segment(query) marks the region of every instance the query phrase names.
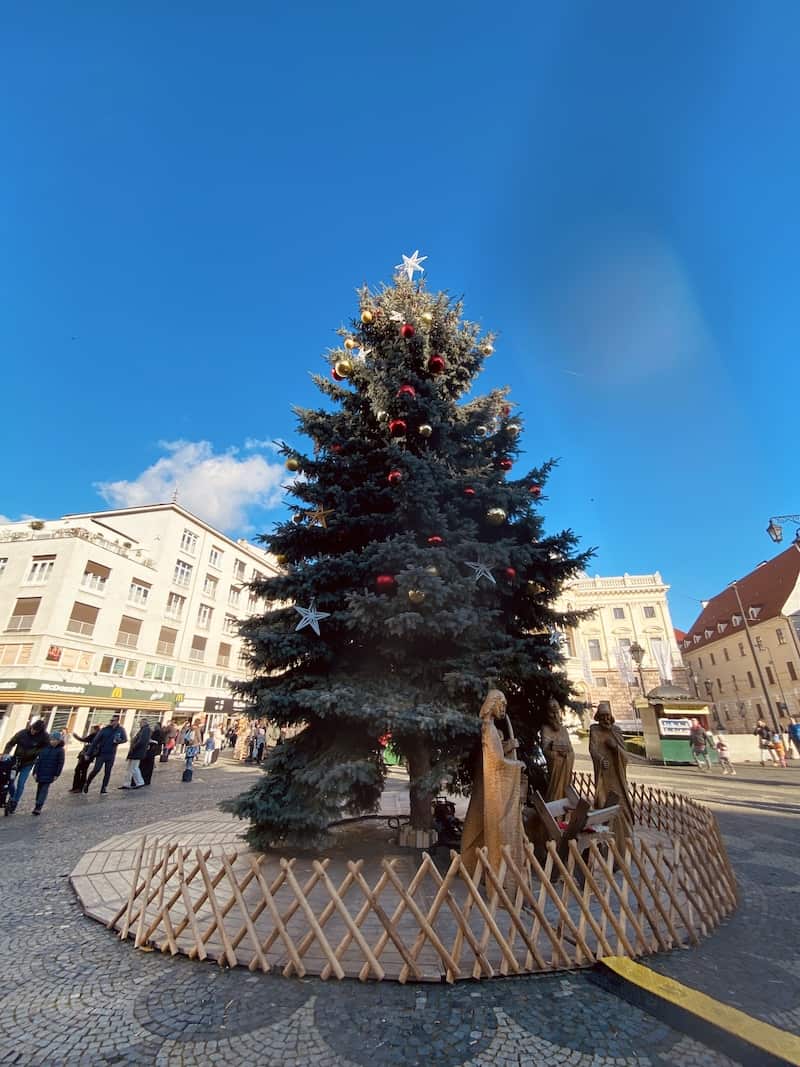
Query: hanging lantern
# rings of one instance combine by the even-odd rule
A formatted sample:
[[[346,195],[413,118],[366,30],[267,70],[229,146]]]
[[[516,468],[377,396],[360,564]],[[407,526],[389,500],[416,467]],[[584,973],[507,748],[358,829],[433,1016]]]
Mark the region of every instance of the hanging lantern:
[[[394,419],[389,422],[389,428],[390,434],[394,437],[400,437],[405,436],[407,429],[407,425],[405,421],[401,419]]]
[[[486,513],[486,520],[492,525],[498,526],[504,523],[507,518],[507,514],[505,510],[499,507],[492,507]]]

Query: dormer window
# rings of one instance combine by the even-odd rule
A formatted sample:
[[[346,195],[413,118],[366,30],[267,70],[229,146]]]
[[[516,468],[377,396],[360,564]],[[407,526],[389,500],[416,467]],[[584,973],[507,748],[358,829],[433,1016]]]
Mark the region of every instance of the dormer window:
[[[748,610],[748,615],[751,620],[757,620],[762,610],[762,606],[750,606]]]
[[[717,625],[717,630],[720,634],[724,633],[728,626],[728,622],[719,622]]]
[[[695,645],[701,641],[701,636],[697,634],[693,634],[693,641]]]
[[[704,635],[706,639],[710,638],[714,633],[714,631],[709,629],[705,629],[704,631]]]
[[[734,614],[732,617],[732,624],[735,626],[741,625],[743,619],[741,615]]]

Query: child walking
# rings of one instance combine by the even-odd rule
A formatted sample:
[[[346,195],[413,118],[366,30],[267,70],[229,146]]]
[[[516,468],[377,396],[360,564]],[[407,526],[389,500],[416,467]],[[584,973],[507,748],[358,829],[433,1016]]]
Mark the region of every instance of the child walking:
[[[772,750],[781,767],[786,768],[787,766],[786,753],[781,733],[773,733]]]
[[[726,774],[736,775],[736,771],[734,770],[730,761],[728,747],[725,741],[720,736],[715,745],[723,775]]]

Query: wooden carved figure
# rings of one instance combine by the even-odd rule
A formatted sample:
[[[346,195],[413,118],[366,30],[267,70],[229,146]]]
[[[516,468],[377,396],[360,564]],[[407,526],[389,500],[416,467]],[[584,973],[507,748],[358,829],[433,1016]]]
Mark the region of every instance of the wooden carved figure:
[[[615,793],[620,810],[614,821],[614,831],[618,846],[624,851],[626,840],[632,832],[634,819],[627,778],[627,759],[622,732],[616,725],[609,702],[603,701],[598,704],[594,723],[589,730],[589,751],[594,767],[595,789],[595,808],[605,808],[608,804],[610,795]]]
[[[542,748],[548,768],[548,784],[545,798],[546,802],[559,800],[567,796],[567,787],[571,784],[574,764],[574,752],[568,731],[562,720],[560,705],[552,697],[548,703],[547,718],[541,729]]]

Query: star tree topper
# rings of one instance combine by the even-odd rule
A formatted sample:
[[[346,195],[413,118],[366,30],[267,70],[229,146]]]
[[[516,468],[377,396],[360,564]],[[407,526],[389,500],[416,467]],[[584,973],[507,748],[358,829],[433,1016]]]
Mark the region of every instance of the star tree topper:
[[[311,627],[317,636],[320,636],[319,621],[330,616],[330,613],[317,610],[313,599],[309,607],[305,608],[295,605],[294,610],[301,616],[301,620],[295,628],[297,632],[307,626]]]
[[[483,563],[472,561],[465,561],[465,565],[471,568],[474,572],[474,580],[476,583],[482,578],[486,578],[494,584],[496,584],[496,580],[487,566]]]
[[[423,274],[425,269],[420,264],[427,259],[427,256],[419,257],[419,250],[417,250],[410,256],[402,255],[402,264],[396,265],[395,269],[402,273],[405,273],[409,281],[413,282],[414,271],[418,271]]]

